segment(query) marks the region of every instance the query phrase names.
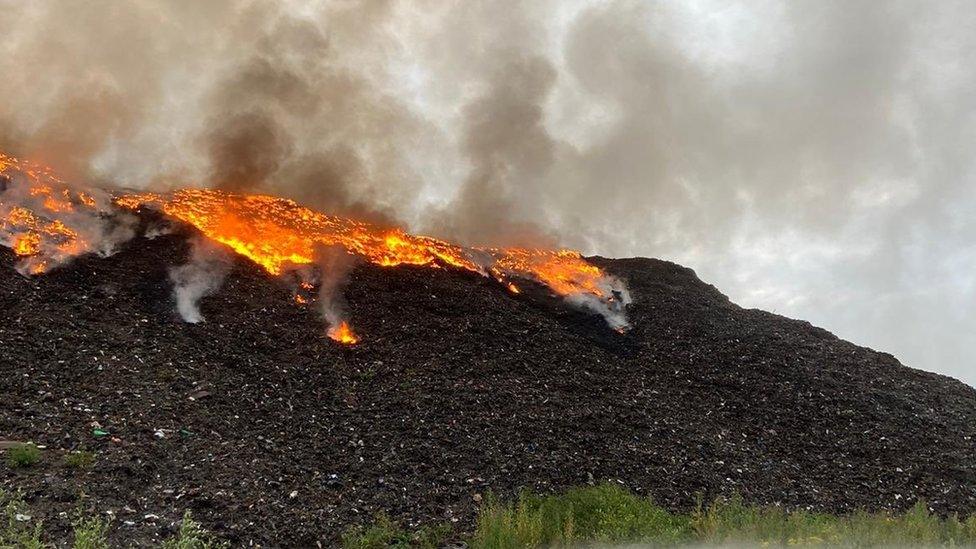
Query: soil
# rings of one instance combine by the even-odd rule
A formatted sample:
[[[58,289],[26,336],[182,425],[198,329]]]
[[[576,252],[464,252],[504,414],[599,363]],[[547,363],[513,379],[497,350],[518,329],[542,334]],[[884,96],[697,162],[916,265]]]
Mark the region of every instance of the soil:
[[[923,497],[939,513],[976,511],[976,390],[950,378],[905,367],[890,355],[853,345],[805,322],[738,307],[687,268],[656,259],[591,259],[628,282],[635,300],[628,310],[634,328],[624,336],[608,329],[600,317],[579,311],[531,283],[517,296],[490,280],[454,269],[356,267],[345,291],[351,321],[363,341],[347,348],[328,340],[317,307],[294,302],[292,282],[274,278],[240,258],[220,290],[202,302],[206,323],[186,324],[176,315],[168,271],[188,257],[188,228],[168,235],[134,240],[111,258],[85,257],[40,278],[17,275],[11,251],[0,247],[0,441],[33,441],[44,447],[41,463],[23,470],[0,465],[0,487],[21,490],[54,541],[70,539],[70,521],[77,509],[112,515],[114,542],[147,546],[171,534],[185,510],[232,545],[333,546],[347,527],[371,521],[381,511],[408,526],[452,522],[456,538],[471,530],[482,495],[509,497],[526,488],[544,493],[603,480],[620,483],[673,509],[690,509],[697,499],[739,493],[752,502],[835,512],[904,508]],[[63,457],[75,449],[96,452],[94,466],[80,470],[67,467]]]

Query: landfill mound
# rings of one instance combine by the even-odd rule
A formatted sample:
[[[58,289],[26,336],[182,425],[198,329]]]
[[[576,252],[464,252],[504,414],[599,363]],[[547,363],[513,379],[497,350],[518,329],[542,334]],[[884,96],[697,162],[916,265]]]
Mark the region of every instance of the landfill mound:
[[[169,270],[187,260],[191,228],[154,238],[136,237],[112,257],[87,256],[41,277],[18,275],[12,251],[0,249],[0,440],[44,445],[42,462],[27,469],[2,469],[2,488],[20,489],[48,531],[67,540],[75,508],[112,514],[115,541],[143,546],[169,536],[187,508],[208,528],[234,545],[329,546],[350,526],[371,521],[380,511],[409,526],[449,522],[457,535],[471,529],[483,494],[510,497],[525,488],[544,493],[609,479],[674,509],[688,509],[697,500],[737,493],[752,502],[835,512],[906,507],[922,497],[935,511],[967,513],[976,510],[976,390],[950,378],[905,367],[892,356],[851,344],[805,322],[738,307],[689,269],[657,259],[589,259],[628,283],[634,301],[627,311],[633,329],[621,335],[600,317],[573,307],[541,286],[525,282],[519,295],[476,273],[446,268],[357,266],[343,291],[361,342],[347,347],[328,340],[316,303],[298,304],[289,285],[239,256],[221,289],[201,302],[205,322],[187,325],[175,311]],[[62,456],[78,448],[96,452],[95,465],[82,471],[66,466]]]

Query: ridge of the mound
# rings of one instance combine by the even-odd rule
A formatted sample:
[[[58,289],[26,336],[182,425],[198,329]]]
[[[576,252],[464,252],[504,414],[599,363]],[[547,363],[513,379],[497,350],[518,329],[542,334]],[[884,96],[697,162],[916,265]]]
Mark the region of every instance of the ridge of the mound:
[[[221,290],[203,301],[204,324],[182,324],[172,305],[168,269],[183,262],[189,249],[185,232],[150,239],[138,238],[110,258],[86,257],[48,275],[30,280],[15,273],[12,253],[0,248],[0,437],[45,444],[46,459],[35,469],[4,472],[2,486],[21,488],[50,526],[65,531],[81,490],[86,504],[133,523],[120,530],[127,538],[150,542],[186,509],[232,543],[308,545],[382,511],[407,522],[455,521],[470,526],[480,493],[511,494],[525,486],[542,492],[609,478],[674,508],[689,508],[696,498],[739,492],[749,501],[836,511],[905,507],[921,497],[940,512],[976,510],[976,390],[952,379],[902,366],[892,356],[855,346],[805,322],[738,307],[687,268],[655,259],[591,259],[628,282],[635,300],[628,311],[634,328],[624,336],[536,288],[516,296],[479,275],[446,269],[357,267],[345,292],[352,318],[364,341],[348,349],[326,340],[315,308],[295,304],[288,286],[239,259]],[[95,469],[79,473],[59,465],[58,454],[81,447],[98,453]],[[109,436],[93,437],[95,425]]]

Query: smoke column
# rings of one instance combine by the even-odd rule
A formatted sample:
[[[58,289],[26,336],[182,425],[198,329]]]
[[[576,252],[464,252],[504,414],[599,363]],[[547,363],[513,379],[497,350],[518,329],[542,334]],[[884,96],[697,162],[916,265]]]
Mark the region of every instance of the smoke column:
[[[186,323],[199,323],[205,320],[199,308],[199,301],[219,289],[231,266],[231,259],[227,251],[219,245],[203,237],[194,237],[191,241],[190,257],[187,264],[170,269],[170,278],[174,285],[173,292],[179,314]]]
[[[16,2],[0,0],[0,149],[54,164],[67,178],[156,189],[197,184],[286,195],[327,211],[391,223],[470,244],[564,245],[607,256],[649,255],[671,259],[692,267],[739,302],[811,320],[855,341],[893,352],[909,364],[975,380],[976,318],[970,311],[976,295],[976,161],[971,153],[976,143],[976,3],[961,1],[782,0],[669,2],[646,0],[540,0],[531,2],[335,1]]]
[[[347,309],[343,289],[348,281],[348,275],[355,266],[356,258],[341,247],[336,246],[322,248],[318,251],[320,274],[319,302],[322,314],[328,326],[328,332],[330,336],[334,337],[341,324],[347,319]]]

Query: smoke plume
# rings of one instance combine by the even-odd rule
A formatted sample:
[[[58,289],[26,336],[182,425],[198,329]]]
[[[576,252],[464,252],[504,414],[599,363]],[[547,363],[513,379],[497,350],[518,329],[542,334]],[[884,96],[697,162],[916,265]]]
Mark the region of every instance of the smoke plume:
[[[347,308],[343,292],[344,287],[348,281],[348,275],[355,266],[356,260],[355,256],[349,254],[345,248],[338,246],[331,246],[318,249],[318,262],[320,278],[319,301],[322,316],[328,325],[328,335],[335,338],[336,332],[348,317]]]
[[[695,268],[739,302],[809,319],[856,341],[895,352],[908,363],[976,380],[970,361],[976,350],[974,218],[976,164],[971,153],[976,140],[976,4],[960,1],[787,0],[664,2],[644,0],[432,1],[335,1],[9,2],[0,2],[0,149],[51,163],[68,176],[138,188],[203,185],[279,193],[328,211],[388,222],[470,244],[564,245],[604,255],[646,255],[670,258]]]
[[[170,278],[174,285],[173,294],[180,315],[186,323],[199,323],[205,320],[199,307],[200,300],[218,290],[230,269],[232,261],[226,249],[210,240],[202,237],[194,237],[191,241],[190,257],[187,263],[170,269]]]

